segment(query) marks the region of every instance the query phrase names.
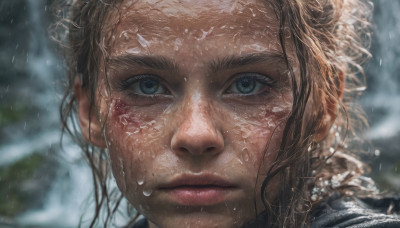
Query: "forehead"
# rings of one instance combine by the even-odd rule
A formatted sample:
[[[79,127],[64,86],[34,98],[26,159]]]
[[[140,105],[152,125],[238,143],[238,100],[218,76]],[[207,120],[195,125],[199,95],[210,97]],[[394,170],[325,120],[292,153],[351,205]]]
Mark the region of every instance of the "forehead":
[[[205,19],[210,22],[219,23],[233,22],[231,21],[240,22],[253,22],[266,16],[271,16],[270,8],[267,3],[259,0],[222,0],[218,1],[214,0],[165,0],[161,1],[147,0],[140,0],[136,1],[126,1],[123,3],[121,8],[123,12],[122,20],[128,18],[144,19],[155,22],[160,22],[175,21],[172,19],[184,19],[191,25],[200,19],[204,22]],[[224,18],[224,21],[219,20]]]
[[[264,43],[275,43],[271,46],[279,46],[277,43],[277,21],[274,13],[268,3],[258,0],[251,0],[247,1],[241,0],[213,0],[209,1],[199,0],[165,0],[161,1],[147,0],[140,0],[138,1],[124,1],[116,15],[118,19],[115,23],[109,22],[109,26],[112,31],[111,45],[112,49],[112,54],[116,54],[123,49],[127,50],[127,45],[131,46],[131,51],[136,52],[143,51],[143,49],[154,47],[158,45],[166,46],[171,45],[178,46],[190,43],[192,45],[197,44],[203,47],[214,42],[212,45],[228,43],[233,45],[241,41],[246,40],[255,46],[259,46],[256,41],[264,40]]]

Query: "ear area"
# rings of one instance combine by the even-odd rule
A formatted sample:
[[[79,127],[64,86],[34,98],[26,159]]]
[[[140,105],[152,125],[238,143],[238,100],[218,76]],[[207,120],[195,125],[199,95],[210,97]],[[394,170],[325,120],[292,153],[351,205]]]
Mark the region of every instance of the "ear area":
[[[329,132],[338,115],[339,111],[339,104],[343,97],[344,89],[344,73],[345,72],[341,71],[338,76],[338,80],[336,82],[337,94],[337,98],[335,97],[331,97],[327,95],[323,95],[322,99],[324,106],[324,110],[325,110],[321,119],[321,121],[316,131],[315,138],[315,142],[320,142],[324,140],[329,134]]]
[[[86,139],[89,142],[93,145],[99,148],[106,148],[106,142],[103,133],[103,129],[100,122],[98,118],[91,109],[91,101],[88,92],[83,90],[81,80],[77,77],[75,80],[74,86],[77,97],[78,103],[78,116],[79,122],[81,129],[83,135]]]

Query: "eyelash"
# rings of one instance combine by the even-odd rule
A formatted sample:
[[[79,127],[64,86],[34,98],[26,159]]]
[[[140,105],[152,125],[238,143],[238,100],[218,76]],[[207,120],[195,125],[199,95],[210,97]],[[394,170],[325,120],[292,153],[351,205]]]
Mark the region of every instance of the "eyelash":
[[[245,97],[253,96],[262,95],[269,93],[269,89],[274,88],[274,81],[270,78],[261,74],[255,73],[241,73],[236,75],[230,82],[228,88],[224,92],[224,94]],[[163,80],[156,76],[152,75],[145,74],[131,77],[125,80],[121,80],[118,87],[119,87],[121,91],[125,91],[129,93],[129,95],[136,97],[147,98],[155,98],[160,96],[171,95],[171,93],[164,85]],[[255,92],[251,91],[247,94],[245,93],[235,92],[235,88],[237,91],[237,84],[240,80],[244,80],[248,78],[248,81],[254,82],[258,88],[256,92]],[[145,80],[156,82],[158,83],[157,88],[160,87],[162,91],[161,93],[148,94],[138,90],[143,90],[138,83],[145,82]],[[265,91],[257,92],[260,90],[264,90]]]
[[[274,87],[275,82],[270,78],[261,74],[257,73],[243,73],[239,74],[233,79],[229,85],[229,86],[225,91],[225,93],[229,94],[233,94],[241,96],[247,96],[264,95],[267,93],[269,93],[270,89]],[[242,93],[234,93],[230,92],[235,89],[234,88],[241,79],[247,79],[254,80],[255,83],[259,83],[255,85],[258,86],[258,90],[263,90],[265,91],[257,92],[250,91],[248,94]]]
[[[157,77],[153,75],[149,75],[145,74],[144,75],[140,75],[129,78],[125,80],[120,81],[119,86],[120,90],[129,92],[130,95],[137,96],[152,98],[162,95],[170,95],[170,93],[168,89],[159,81],[163,81]],[[140,89],[140,84],[137,84],[144,81],[145,80],[152,80],[155,82],[157,82],[160,87],[164,93],[164,94],[160,93],[152,94],[147,94],[143,93],[143,91],[139,92],[133,90],[137,90],[137,88],[131,88],[138,85]]]

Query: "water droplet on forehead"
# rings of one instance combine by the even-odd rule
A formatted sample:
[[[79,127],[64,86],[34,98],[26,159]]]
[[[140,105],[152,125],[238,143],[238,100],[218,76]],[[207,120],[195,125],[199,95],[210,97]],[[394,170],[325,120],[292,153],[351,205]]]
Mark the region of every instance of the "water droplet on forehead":
[[[137,39],[140,45],[143,47],[147,48],[149,46],[149,42],[138,33],[137,34]]]
[[[135,48],[131,48],[125,51],[128,53],[131,54],[139,54],[141,50],[139,47],[133,47]]]

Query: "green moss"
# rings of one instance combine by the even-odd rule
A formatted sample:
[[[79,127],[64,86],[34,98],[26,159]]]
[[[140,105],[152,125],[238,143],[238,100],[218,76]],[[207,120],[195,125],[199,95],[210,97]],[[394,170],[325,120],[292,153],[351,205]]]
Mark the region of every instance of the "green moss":
[[[4,125],[17,122],[22,119],[25,115],[27,113],[28,109],[26,106],[22,105],[12,105],[14,106],[6,105],[0,105],[0,124],[4,126]]]
[[[33,154],[24,158],[9,166],[0,169],[0,214],[5,216],[12,217],[16,215],[26,209],[30,199],[30,195],[25,193],[21,186],[24,182],[32,178],[35,172],[40,166],[43,162],[45,158],[44,156],[36,153]]]

